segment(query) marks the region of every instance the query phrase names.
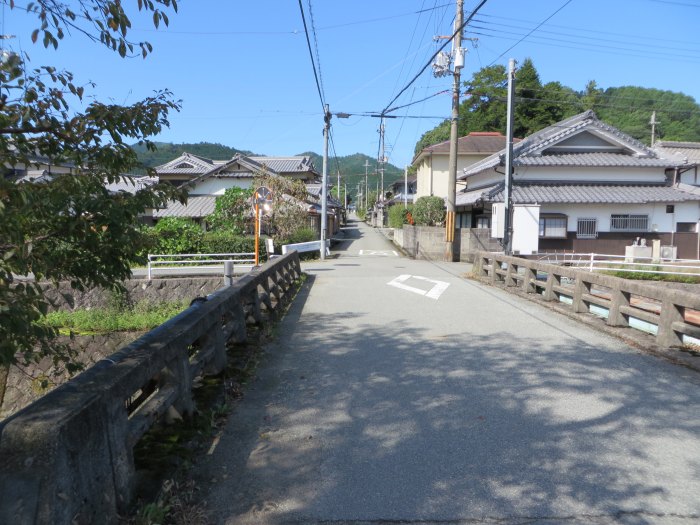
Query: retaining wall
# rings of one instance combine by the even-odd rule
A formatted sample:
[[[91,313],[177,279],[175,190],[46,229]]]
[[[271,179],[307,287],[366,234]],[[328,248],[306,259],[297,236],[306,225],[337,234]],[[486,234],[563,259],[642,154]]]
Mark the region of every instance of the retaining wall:
[[[417,259],[444,260],[445,244],[445,227],[435,227],[404,225],[403,228],[394,231],[394,243],[401,248],[410,256]],[[459,254],[459,260],[472,262],[475,252],[484,250],[491,251],[499,251],[501,247],[496,240],[490,238],[490,229],[481,229],[461,228],[456,230],[455,241],[455,252]]]
[[[123,282],[128,296],[134,303],[141,300],[162,301],[177,301],[185,299],[190,300],[196,297],[203,297],[221,288],[223,282],[222,277],[161,278],[152,280],[142,279],[133,279]],[[55,309],[94,308],[109,304],[114,295],[113,291],[102,288],[95,288],[83,291],[72,289],[69,282],[60,282],[58,288],[48,283],[43,286],[46,296],[57,304]],[[69,296],[73,303],[65,298],[64,295]]]

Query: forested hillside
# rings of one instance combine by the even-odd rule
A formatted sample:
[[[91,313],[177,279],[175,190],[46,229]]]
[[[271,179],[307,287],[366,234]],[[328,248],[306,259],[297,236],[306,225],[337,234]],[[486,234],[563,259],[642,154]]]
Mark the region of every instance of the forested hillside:
[[[203,142],[197,143],[188,143],[176,144],[161,142],[156,142],[157,151],[148,151],[144,146],[136,144],[131,147],[137,152],[140,162],[147,167],[154,167],[168,162],[185,152],[211,159],[222,160],[231,158],[238,153],[247,154],[252,154],[250,151],[242,150],[216,143]]]
[[[649,123],[653,111],[656,111],[656,140],[700,141],[700,105],[691,97],[681,93],[648,88],[629,86],[600,89],[593,80],[581,92],[557,82],[542,83],[532,61],[526,58],[516,71],[514,125],[514,135],[521,138],[563,119],[589,109],[594,110],[600,119],[647,144],[651,142],[651,127]],[[474,74],[463,88],[466,98],[460,107],[459,135],[463,136],[472,131],[498,131],[505,133],[506,121],[507,74],[504,66],[497,65],[483,68]],[[445,120],[435,128],[425,133],[416,145],[416,153],[429,145],[449,139],[449,121]]]

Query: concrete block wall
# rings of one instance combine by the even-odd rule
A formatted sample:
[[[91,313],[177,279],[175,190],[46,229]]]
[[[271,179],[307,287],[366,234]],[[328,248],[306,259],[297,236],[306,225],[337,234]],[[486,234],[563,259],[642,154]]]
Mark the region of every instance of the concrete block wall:
[[[435,227],[404,225],[403,228],[394,231],[394,243],[405,251],[410,256],[418,259],[439,260],[444,259],[445,243],[445,229],[441,227]],[[490,229],[474,229],[462,228],[457,230],[456,240],[458,245],[459,257],[461,261],[472,261],[474,251],[500,251],[501,248],[497,240],[490,238]]]

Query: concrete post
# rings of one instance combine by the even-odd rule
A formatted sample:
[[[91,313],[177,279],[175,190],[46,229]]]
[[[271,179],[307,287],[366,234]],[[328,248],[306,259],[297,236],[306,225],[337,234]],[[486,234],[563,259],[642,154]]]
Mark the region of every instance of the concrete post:
[[[607,324],[610,326],[629,326],[628,318],[620,312],[621,307],[630,305],[630,294],[617,289],[611,289],[611,302]]]
[[[508,262],[507,270],[505,278],[505,287],[513,287],[517,284],[513,274],[517,275],[518,271],[518,265]]]
[[[556,275],[550,271],[547,278],[545,290],[544,299],[548,301],[554,301],[558,300],[558,296],[554,289],[555,286],[559,286],[561,281],[561,277]]]
[[[523,292],[527,294],[536,292],[536,287],[533,282],[536,278],[536,271],[529,267],[526,267],[522,285]]]
[[[669,298],[662,302],[661,312],[656,339],[657,343],[664,347],[681,346],[683,343],[681,335],[676,333],[673,329],[673,323],[678,322],[684,322],[683,309],[673,303]]]
[[[583,299],[583,295],[590,294],[591,283],[583,280],[582,275],[578,274],[575,283],[572,308],[576,313],[589,313],[589,307]]]

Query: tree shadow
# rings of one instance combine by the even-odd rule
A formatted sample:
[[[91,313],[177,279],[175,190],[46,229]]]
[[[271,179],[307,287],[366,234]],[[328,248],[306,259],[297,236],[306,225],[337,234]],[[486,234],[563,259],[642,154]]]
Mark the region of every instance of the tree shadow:
[[[403,321],[382,326],[362,313],[300,315],[314,277],[310,279],[284,321],[279,340],[270,347],[258,377],[211,458],[209,468],[214,480],[208,499],[220,523],[295,523],[421,520],[579,520],[584,522],[652,524],[671,514],[681,520],[700,520],[700,459],[697,375],[613,343],[603,346],[564,334],[557,344],[545,336],[516,337],[505,319],[502,333],[481,333],[478,314],[451,333],[431,336]]]

